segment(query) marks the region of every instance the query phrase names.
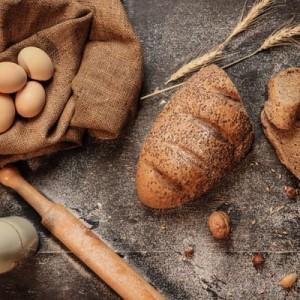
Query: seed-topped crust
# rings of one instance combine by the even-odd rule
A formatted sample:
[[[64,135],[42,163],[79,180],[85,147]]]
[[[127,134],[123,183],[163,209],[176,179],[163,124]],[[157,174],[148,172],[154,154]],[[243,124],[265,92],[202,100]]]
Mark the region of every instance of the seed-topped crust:
[[[150,133],[146,139],[138,163],[136,181],[138,195],[142,202],[148,206],[155,208],[165,208],[176,207],[197,197],[208,191],[228,170],[246,154],[250,147],[254,136],[252,125],[242,104],[238,91],[226,73],[216,65],[212,65],[203,69],[194,75],[172,98],[157,118]]]

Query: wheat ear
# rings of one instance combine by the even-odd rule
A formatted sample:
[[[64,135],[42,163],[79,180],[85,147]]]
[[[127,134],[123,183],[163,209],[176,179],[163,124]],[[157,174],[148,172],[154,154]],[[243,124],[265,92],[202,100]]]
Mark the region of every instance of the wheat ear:
[[[300,24],[294,25],[286,25],[286,24],[282,27],[281,27],[271,34],[263,43],[258,49],[251,53],[229,64],[222,67],[223,69],[230,67],[247,59],[251,57],[252,57],[258,53],[268,49],[280,46],[289,45],[295,45],[299,47],[300,47],[300,46],[299,42],[294,38],[298,36],[300,36]]]
[[[250,27],[256,23],[260,16],[264,15],[271,7],[274,3],[274,1],[272,0],[257,0],[254,5],[249,11],[247,15],[238,22],[236,26],[232,31],[231,33],[224,42],[223,44],[227,45],[232,39],[241,33],[245,31]]]
[[[237,24],[225,41],[207,53],[194,59],[188,63],[183,66],[174,73],[165,84],[167,84],[171,82],[179,79],[207,65],[220,60],[223,58],[223,52],[225,48],[232,39],[249,28],[251,26],[257,21],[259,17],[266,13],[271,7],[274,2],[273,0],[257,0],[253,6],[245,17],[243,17],[244,11],[242,16]],[[246,6],[245,2],[244,9]]]

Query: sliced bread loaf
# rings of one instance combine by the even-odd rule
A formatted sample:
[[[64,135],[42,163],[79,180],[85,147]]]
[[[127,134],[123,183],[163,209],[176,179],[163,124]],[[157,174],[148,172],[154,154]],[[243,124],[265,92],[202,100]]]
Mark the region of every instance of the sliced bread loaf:
[[[270,81],[268,86],[269,94],[269,98],[261,115],[261,120],[265,134],[275,149],[278,156],[281,162],[300,180],[300,97],[300,68],[289,68],[274,75]]]

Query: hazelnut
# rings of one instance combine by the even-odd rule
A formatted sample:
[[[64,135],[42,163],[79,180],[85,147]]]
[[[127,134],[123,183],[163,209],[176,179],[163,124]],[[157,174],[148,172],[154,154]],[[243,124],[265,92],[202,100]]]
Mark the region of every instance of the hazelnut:
[[[284,190],[286,194],[289,199],[295,199],[297,196],[297,191],[294,187],[290,186],[285,186]]]
[[[184,255],[185,257],[190,259],[193,258],[194,254],[194,248],[190,246],[184,250]]]
[[[219,239],[224,239],[228,237],[230,233],[230,219],[228,215],[224,212],[220,211],[215,211],[209,216],[208,221],[208,226],[211,233],[214,238]]]
[[[289,289],[293,287],[297,280],[297,274],[295,273],[291,273],[287,275],[280,280],[279,285],[284,288],[287,289]]]
[[[257,254],[253,256],[252,260],[253,266],[257,269],[263,265],[265,260],[264,261],[264,256],[263,258],[262,254]]]

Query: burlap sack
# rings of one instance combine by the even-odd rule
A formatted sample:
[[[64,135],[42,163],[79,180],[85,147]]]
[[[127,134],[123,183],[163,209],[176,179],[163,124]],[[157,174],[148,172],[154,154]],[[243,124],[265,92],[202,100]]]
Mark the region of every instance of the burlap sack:
[[[128,21],[120,0],[1,0],[0,7],[0,61],[17,61],[17,55],[22,48],[29,46],[39,47],[46,51],[53,60],[56,71],[53,79],[45,84],[47,95],[47,103],[44,110],[38,117],[31,119],[25,119],[18,117],[12,128],[5,133],[0,135],[0,166],[16,161],[31,158],[81,144],[82,138],[86,132],[98,139],[107,139],[116,138],[134,110],[142,79],[142,57],[140,45]]]

